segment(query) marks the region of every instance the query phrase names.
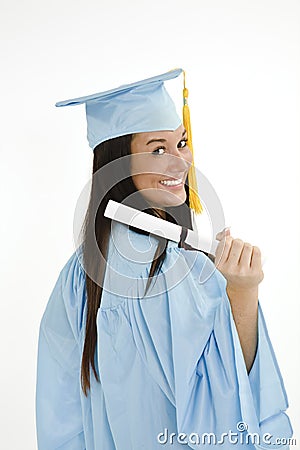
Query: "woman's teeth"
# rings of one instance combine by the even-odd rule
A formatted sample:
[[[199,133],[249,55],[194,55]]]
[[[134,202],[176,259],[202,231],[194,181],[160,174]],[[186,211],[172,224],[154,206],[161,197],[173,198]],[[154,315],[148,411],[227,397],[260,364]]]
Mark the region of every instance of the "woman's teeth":
[[[169,186],[173,186],[178,185],[182,183],[182,179],[177,179],[179,180],[164,180],[160,181],[161,184]]]

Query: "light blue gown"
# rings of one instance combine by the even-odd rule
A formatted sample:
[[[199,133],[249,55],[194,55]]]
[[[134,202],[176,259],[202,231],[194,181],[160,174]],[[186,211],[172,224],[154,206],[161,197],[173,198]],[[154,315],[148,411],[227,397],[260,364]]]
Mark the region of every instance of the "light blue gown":
[[[108,261],[101,304],[97,317],[98,338],[95,359],[100,384],[91,373],[91,390],[86,398],[80,388],[80,369],[84,338],[86,310],[85,276],[80,261],[82,256],[81,249],[74,253],[62,269],[51,295],[41,321],[39,337],[36,396],[36,414],[38,450],[145,450],[218,448],[223,449],[289,449],[288,445],[274,445],[275,439],[288,439],[292,432],[289,419],[285,412],[288,406],[286,393],[261,310],[259,305],[259,339],[255,360],[249,375],[246,369],[226,290],[226,280],[204,253],[178,248],[176,243],[169,241],[163,266],[147,296],[143,296],[151,262],[157,246],[157,238],[136,233],[123,224],[113,222],[109,244]]]

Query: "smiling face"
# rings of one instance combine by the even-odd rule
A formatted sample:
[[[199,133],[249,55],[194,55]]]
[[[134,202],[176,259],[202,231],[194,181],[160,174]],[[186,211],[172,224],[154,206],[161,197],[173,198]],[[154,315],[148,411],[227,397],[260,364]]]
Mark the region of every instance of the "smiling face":
[[[186,193],[184,185],[192,160],[192,155],[187,145],[187,139],[186,132],[182,124],[179,128],[174,131],[161,131],[137,133],[133,135],[131,143],[131,171],[132,179],[136,187],[151,205],[156,206],[178,206],[184,203],[186,199]]]

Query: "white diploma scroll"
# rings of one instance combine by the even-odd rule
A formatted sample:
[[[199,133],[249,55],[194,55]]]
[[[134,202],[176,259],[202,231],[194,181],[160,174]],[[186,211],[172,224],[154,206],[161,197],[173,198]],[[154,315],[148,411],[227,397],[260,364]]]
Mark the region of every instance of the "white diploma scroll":
[[[205,236],[201,236],[196,232],[186,228],[183,230],[181,226],[143,212],[115,201],[110,199],[104,212],[104,216],[114,220],[140,229],[175,242],[179,243],[184,230],[186,233],[186,237],[183,241],[194,249],[208,253],[215,256],[216,249],[219,242],[210,238]]]

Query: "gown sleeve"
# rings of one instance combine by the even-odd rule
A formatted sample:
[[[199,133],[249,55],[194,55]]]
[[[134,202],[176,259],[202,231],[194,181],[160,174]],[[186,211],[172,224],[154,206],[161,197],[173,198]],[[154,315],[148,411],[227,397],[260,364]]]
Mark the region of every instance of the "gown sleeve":
[[[248,449],[289,448],[285,443],[292,434],[290,422],[285,412],[288,406],[287,397],[260,306],[258,347],[254,363],[248,375],[225,287],[225,279],[205,255],[172,246],[167,252],[161,271],[147,296],[143,295],[146,281],[149,273],[149,265],[131,284],[123,298],[113,294],[116,283],[115,275],[107,275],[107,287],[97,319],[99,337],[103,350],[99,355],[99,365],[101,381],[106,392],[107,404],[112,417],[117,410],[119,419],[126,422],[126,415],[120,416],[120,406],[115,399],[134,386],[136,391],[143,382],[135,372],[137,353],[147,371],[169,401],[176,409],[177,432],[189,436],[196,433],[199,437],[211,432],[220,440],[223,434],[230,431],[253,437],[255,443],[249,444]],[[122,270],[132,270],[125,275],[130,278],[139,268],[124,262]],[[231,448],[225,436],[219,448]],[[189,447],[199,450],[199,445],[189,442]],[[268,442],[263,441],[265,433],[272,435]],[[245,448],[233,442],[232,449]],[[146,386],[141,386],[141,391],[146,396]],[[122,378],[122,388],[117,386]],[[282,439],[278,445],[273,440]],[[118,262],[119,273],[122,264]]]
[[[258,343],[255,358],[248,375],[242,354],[242,351],[226,291],[226,280],[218,270],[217,275],[218,281],[228,307],[230,319],[230,324],[235,354],[235,359],[237,366],[237,376],[239,387],[243,420],[251,430],[265,437],[265,447],[272,445],[272,448],[288,448],[288,445],[276,445],[276,439],[280,440],[282,437],[282,442],[287,441],[292,435],[291,425],[288,417],[284,411],[288,408],[289,404],[282,377],[268,332],[260,300],[258,306]],[[251,409],[250,406],[249,399],[251,399]]]
[[[83,306],[84,291],[83,286],[83,272],[74,253],[62,270],[52,291],[40,324],[38,347],[36,395],[36,419],[38,450],[82,450],[86,449],[83,427],[80,394],[80,354],[78,341],[81,330],[81,319],[82,315],[80,310]]]

